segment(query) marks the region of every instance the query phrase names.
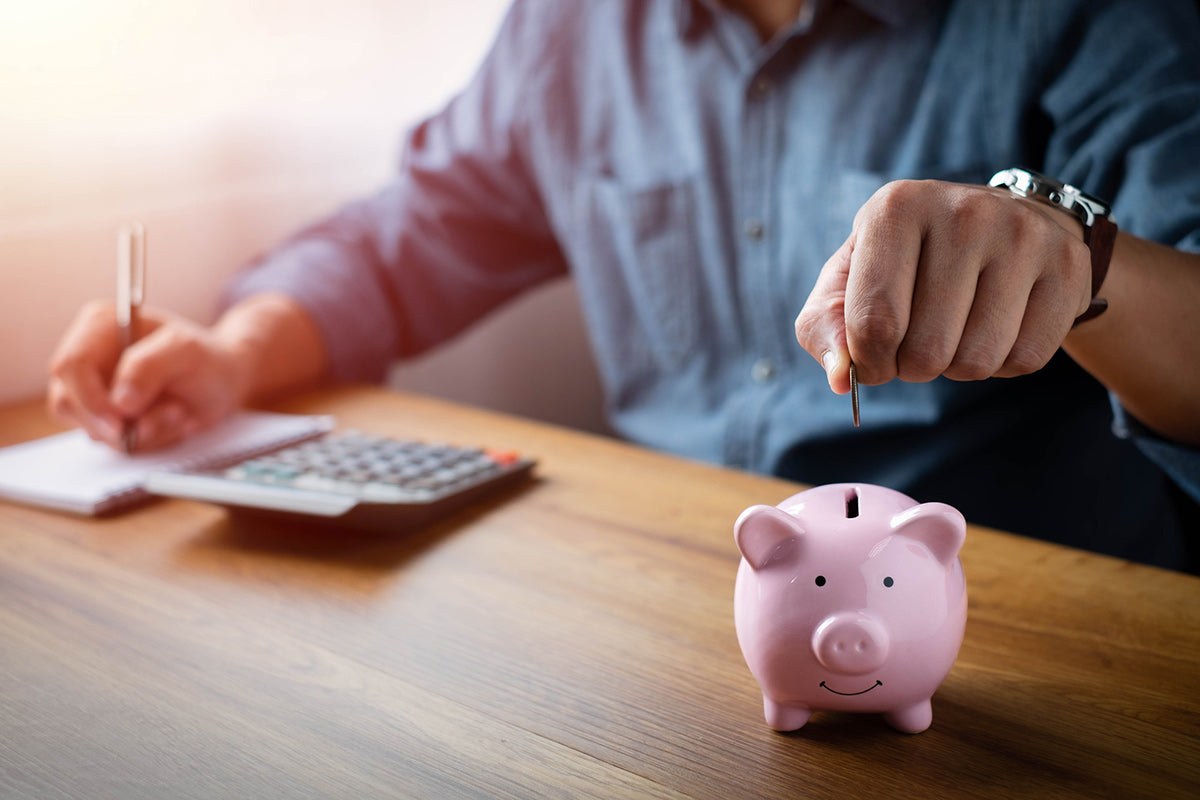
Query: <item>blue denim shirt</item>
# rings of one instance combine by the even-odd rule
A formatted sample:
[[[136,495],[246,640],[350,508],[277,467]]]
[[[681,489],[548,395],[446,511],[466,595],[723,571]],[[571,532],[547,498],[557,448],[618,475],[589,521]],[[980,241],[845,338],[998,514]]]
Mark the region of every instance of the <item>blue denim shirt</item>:
[[[1106,392],[1062,354],[1036,376],[971,383],[901,383],[863,388],[863,428],[850,427],[849,399],[831,394],[821,368],[796,343],[792,325],[823,263],[846,238],[857,209],[888,180],[921,177],[981,184],[1004,166],[1030,166],[1113,202],[1115,218],[1127,232],[1200,252],[1200,39],[1195,10],[1186,2],[820,0],[792,28],[765,45],[745,18],[715,3],[696,0],[517,0],[473,81],[443,110],[410,132],[399,171],[380,193],[297,235],[237,279],[227,299],[269,289],[291,292],[322,326],[337,378],[379,379],[390,362],[440,343],[507,299],[548,278],[570,272],[577,282],[612,423],[627,438],[677,454],[817,483],[842,480],[874,482],[959,506],[971,521],[1171,566],[1182,564],[1184,543],[1169,480],[1129,441],[1113,436]]]

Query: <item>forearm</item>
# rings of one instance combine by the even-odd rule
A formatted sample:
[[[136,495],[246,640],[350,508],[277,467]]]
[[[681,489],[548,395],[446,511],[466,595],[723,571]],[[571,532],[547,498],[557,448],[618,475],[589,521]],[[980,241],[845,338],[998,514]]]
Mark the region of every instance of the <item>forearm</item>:
[[[328,356],[319,329],[306,311],[296,301],[281,293],[263,293],[249,296],[226,311],[213,328],[218,340],[236,356],[243,379],[239,392],[241,402],[260,401],[314,386],[325,380],[329,372]]]
[[[1168,438],[1200,445],[1200,255],[1189,254],[1123,233],[1117,239],[1110,271],[1099,294],[1110,302],[1108,312],[1073,329],[1063,344],[1064,350],[1117,396],[1123,406],[1141,422]]]

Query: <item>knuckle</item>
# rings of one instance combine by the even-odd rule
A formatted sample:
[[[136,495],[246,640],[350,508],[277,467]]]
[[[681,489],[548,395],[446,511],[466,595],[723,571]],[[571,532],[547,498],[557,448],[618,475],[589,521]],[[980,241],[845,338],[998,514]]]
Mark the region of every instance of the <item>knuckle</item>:
[[[112,304],[107,301],[97,299],[93,299],[84,303],[76,317],[81,320],[93,320],[99,318],[108,316],[112,314]]]
[[[49,375],[53,378],[58,379],[62,379],[65,371],[67,358],[65,354],[60,351],[53,354],[48,364],[47,369]]]
[[[957,237],[964,245],[986,240],[990,236],[994,236],[997,226],[997,220],[1005,217],[997,198],[990,193],[970,188],[957,188],[948,193],[945,208]],[[1011,231],[1007,231],[1010,241],[1018,234]]]
[[[1066,235],[1056,236],[1051,245],[1046,249],[1054,260],[1058,263],[1060,270],[1064,270],[1072,276],[1087,272],[1090,276],[1090,252],[1082,240]]]
[[[56,383],[50,387],[47,396],[47,409],[51,416],[62,419],[68,416],[71,410],[69,400],[65,392],[60,385]]]
[[[897,359],[898,375],[902,380],[910,382],[924,382],[932,380],[942,374],[950,363],[952,355],[949,348],[943,343],[927,341],[907,341],[900,348]]]
[[[945,372],[947,377],[958,381],[975,381],[987,379],[997,374],[1004,363],[1004,357],[976,350],[965,350],[956,354]]]
[[[809,314],[805,309],[796,319],[794,325],[794,332],[797,342],[807,350],[810,343],[816,340],[816,335],[817,331],[813,315]]]
[[[1070,283],[1084,286],[1090,300],[1092,283],[1091,255],[1089,248],[1080,240],[1068,237],[1064,237],[1060,254],[1060,263],[1064,265]]]
[[[168,338],[163,341],[163,345],[160,349],[164,357],[178,358],[183,359],[189,358],[193,354],[195,347],[194,341],[185,332],[178,329],[172,329]]]
[[[1054,351],[1036,342],[1023,339],[1016,342],[1002,365],[1005,371],[1011,374],[1030,374],[1039,370],[1047,364]]]
[[[178,357],[186,361],[194,363],[200,359],[205,355],[206,351],[204,344],[198,337],[187,332],[179,331],[177,341],[177,353]]]
[[[83,358],[77,351],[70,349],[60,349],[52,355],[48,367],[48,371],[50,376],[59,380],[68,380],[71,375],[77,372],[83,362]]]
[[[1006,213],[997,214],[997,226],[1007,239],[1014,242],[1025,242],[1040,228],[1040,224],[1045,222],[1040,213],[1016,203],[1009,203],[1005,208]]]
[[[847,342],[855,360],[860,382],[871,385],[883,384],[897,375],[896,356],[903,338],[906,321],[899,313],[891,309],[881,309],[858,315],[852,324],[848,319],[847,332]]]
[[[959,344],[945,375],[953,380],[966,381],[982,380],[999,374],[1012,348],[1012,334],[1008,333],[1012,321],[996,315],[990,315],[979,323]]]
[[[803,342],[812,326],[812,315],[806,305],[797,316],[794,321],[794,325],[793,329],[797,340]]]
[[[194,342],[187,332],[175,326],[169,326],[159,330],[152,337],[145,340],[142,347],[135,347],[130,352],[130,361],[142,368],[151,368],[170,361],[189,357],[194,346]]]
[[[949,193],[946,202],[947,211],[962,225],[974,225],[981,221],[989,212],[985,202],[985,198],[973,192],[965,191],[955,191]]]
[[[848,322],[848,329],[853,331],[855,341],[863,345],[862,349],[868,351],[888,350],[895,351],[901,343],[906,325],[906,321],[900,311],[889,304],[876,303],[854,315],[854,319]]]
[[[795,320],[794,328],[797,339],[802,344],[820,339],[825,328],[828,320],[838,319],[844,315],[844,307],[839,299],[830,297],[819,299],[811,296]]]
[[[125,360],[118,372],[119,378],[119,383],[127,385],[138,391],[145,391],[153,382],[153,376],[158,372],[161,361],[154,352],[133,349],[125,356]]]
[[[133,347],[127,350],[121,357],[122,362],[121,367],[118,371],[123,375],[135,374],[146,368],[146,365],[152,362],[154,356],[153,352],[148,349],[143,345],[142,347]]]
[[[886,184],[878,190],[872,199],[873,210],[877,213],[886,216],[906,216],[920,188],[920,182],[911,180],[896,180]]]

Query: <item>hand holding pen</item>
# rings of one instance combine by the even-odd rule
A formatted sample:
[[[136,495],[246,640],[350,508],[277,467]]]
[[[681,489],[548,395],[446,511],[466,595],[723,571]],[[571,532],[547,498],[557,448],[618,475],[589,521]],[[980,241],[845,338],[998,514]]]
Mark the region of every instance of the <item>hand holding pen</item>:
[[[262,324],[253,324],[242,315],[228,313],[218,325],[209,328],[163,310],[145,305],[146,251],[144,227],[135,223],[118,231],[116,301],[93,301],[84,306],[63,336],[51,360],[47,402],[52,417],[82,428],[94,439],[124,452],[146,451],[169,445],[211,425],[247,400],[251,382],[262,369],[252,347],[253,338],[261,334]]]

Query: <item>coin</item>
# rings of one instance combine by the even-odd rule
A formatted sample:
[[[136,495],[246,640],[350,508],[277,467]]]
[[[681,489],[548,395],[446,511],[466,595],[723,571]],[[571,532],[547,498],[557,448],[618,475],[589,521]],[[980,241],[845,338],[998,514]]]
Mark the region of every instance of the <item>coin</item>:
[[[856,368],[852,360],[850,361],[849,368],[850,392],[851,396],[853,423],[855,427],[860,427],[860,408],[859,391]]]

